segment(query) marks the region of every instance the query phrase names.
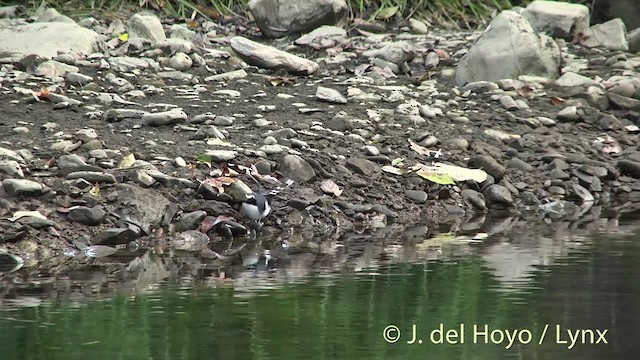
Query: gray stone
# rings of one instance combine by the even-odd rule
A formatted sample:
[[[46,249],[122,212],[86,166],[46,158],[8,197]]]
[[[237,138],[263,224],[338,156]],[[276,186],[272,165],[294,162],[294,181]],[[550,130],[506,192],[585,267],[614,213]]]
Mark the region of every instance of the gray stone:
[[[297,155],[287,155],[283,157],[278,170],[286,177],[291,179],[297,182],[303,183],[312,180],[316,175],[316,173],[312,166],[303,158]]]
[[[13,196],[30,196],[37,195],[41,193],[44,187],[43,185],[37,182],[29,180],[23,179],[6,179],[2,181],[4,189],[8,195]]]
[[[348,100],[337,90],[319,86],[317,90],[315,95],[318,99],[333,103],[337,103],[346,104]]]
[[[90,208],[83,206],[71,208],[68,214],[68,218],[72,221],[91,226],[96,226],[102,223],[106,216],[106,212],[102,208],[98,206]]]
[[[471,189],[464,189],[461,193],[462,199],[471,204],[472,206],[478,210],[483,211],[487,210],[487,208],[484,197],[481,193]]]
[[[513,199],[510,191],[506,187],[499,185],[494,184],[490,186],[485,190],[483,194],[487,202],[492,206],[509,206],[513,204]]]
[[[170,203],[160,192],[144,189],[136,186],[125,184],[116,184],[117,196],[117,200],[120,205],[119,214],[123,217],[128,219],[141,227],[147,232],[151,229],[157,227],[161,222],[168,206]]]
[[[14,177],[23,178],[24,174],[22,169],[17,161],[9,160],[0,160],[0,173],[8,175]]]
[[[624,160],[619,160],[617,164],[617,168],[621,171],[622,174],[629,175],[636,179],[640,178],[640,162],[638,162],[630,160],[626,160],[622,159]]]
[[[114,176],[110,174],[102,172],[86,171],[76,171],[68,174],[65,178],[69,180],[74,179],[83,179],[90,182],[95,183],[115,183],[117,182]]]
[[[247,4],[259,28],[266,37],[275,38],[293,34],[306,33],[322,25],[334,25],[347,13],[348,7],[347,3],[343,0],[310,0],[306,1],[284,0],[252,0]]]
[[[153,113],[147,113],[142,116],[142,120],[145,125],[152,126],[158,126],[174,124],[183,122],[187,122],[188,116],[181,108],[176,108],[168,111]]]
[[[313,61],[302,58],[274,48],[270,46],[264,45],[258,43],[242,37],[237,36],[230,39],[230,45],[235,53],[248,64],[268,69],[285,70],[292,74],[308,75],[314,73],[318,70],[319,65]]]
[[[581,118],[577,111],[577,107],[575,106],[568,106],[558,112],[558,119],[562,121],[577,121]]]
[[[629,51],[635,53],[636,53],[640,52],[640,28],[638,28],[628,33],[627,36],[629,47]]]
[[[530,164],[520,159],[521,158],[513,157],[509,162],[509,166],[523,171],[525,172],[529,172],[533,170],[533,166]]]
[[[99,34],[91,30],[82,27],[76,24],[56,22],[46,23],[39,22],[37,23],[23,24],[6,27],[0,27],[0,53],[11,54],[5,57],[15,58],[17,60],[25,56],[34,54],[46,58],[51,58],[58,55],[58,52],[63,52],[74,56],[87,55],[99,50],[101,42]]]
[[[515,110],[519,109],[519,107],[515,100],[510,96],[509,95],[505,95],[500,97],[499,101],[502,106],[506,109],[512,111],[510,110]]]
[[[351,169],[357,173],[362,175],[369,176],[369,177],[379,172],[379,166],[373,162],[369,160],[362,158],[357,158],[351,157],[353,158],[348,159],[346,166]]]
[[[555,41],[547,36],[535,33],[530,24],[521,16],[515,12],[506,10],[493,19],[489,27],[458,63],[455,76],[456,85],[463,85],[470,82],[481,80],[491,81],[495,82],[501,79],[510,78],[514,79],[521,75],[533,75],[553,79],[557,78],[561,57],[560,51]]]
[[[610,50],[617,51],[629,51],[629,46],[626,35],[626,28],[624,23],[620,18],[616,18],[601,24],[597,24],[591,27],[585,34],[585,36],[582,41],[582,44],[588,47],[603,47]]]
[[[414,46],[413,44],[407,41],[399,41],[395,42],[386,43],[382,48],[374,48],[363,52],[362,55],[365,57],[379,59],[389,63],[390,65],[399,66],[406,62],[410,61],[415,57]],[[378,67],[384,68],[386,64],[378,63]],[[397,70],[393,72],[397,72]]]
[[[129,228],[111,228],[103,231],[99,233],[90,240],[93,245],[109,245],[113,246],[118,245],[126,245],[135,240],[141,235]]]
[[[594,196],[585,188],[582,186],[578,184],[573,184],[572,187],[573,195],[578,198],[583,202],[591,202],[595,200]]]
[[[143,12],[133,15],[128,22],[128,28],[129,38],[140,38],[149,40],[154,43],[167,40],[160,20],[154,15],[150,13]]]
[[[313,47],[315,49],[324,49],[348,43],[347,31],[339,27],[324,25],[296,39],[294,43],[297,45],[305,45]]]
[[[428,198],[428,194],[424,191],[418,190],[406,190],[405,194],[408,198],[416,203],[421,204],[425,203],[426,202]]]
[[[172,68],[179,71],[184,71],[189,69],[192,67],[193,63],[192,59],[184,52],[178,52],[172,56],[169,60],[168,65]]]
[[[479,155],[475,157],[474,162],[475,166],[482,169],[497,180],[502,179],[507,169],[492,157],[488,155]]]
[[[522,14],[537,32],[542,32],[554,37],[566,38],[570,38],[576,33],[583,33],[588,30],[590,18],[589,8],[585,5],[551,1],[541,1],[537,0],[530,3]]]
[[[82,74],[75,72],[70,72],[66,74],[66,81],[72,84],[77,85],[85,85],[93,81],[93,78],[90,76]]]
[[[610,101],[618,107],[625,110],[629,110],[640,111],[640,100],[623,96],[612,92],[607,92],[607,95]]]
[[[204,211],[200,210],[198,211],[194,211],[189,213],[183,214],[179,220],[175,225],[175,229],[177,232],[181,232],[189,230],[193,230],[197,229],[202,221],[208,214]]]

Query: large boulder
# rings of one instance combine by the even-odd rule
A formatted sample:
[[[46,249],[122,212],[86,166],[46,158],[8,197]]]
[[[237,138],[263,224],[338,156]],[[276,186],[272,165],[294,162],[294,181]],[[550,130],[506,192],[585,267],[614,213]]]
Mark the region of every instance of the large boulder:
[[[84,28],[74,23],[60,22],[36,22],[36,23],[16,25],[9,27],[0,27],[0,54],[9,54],[3,56],[17,59],[34,54],[46,58],[51,58],[62,52],[76,56],[90,54],[99,50],[101,42],[100,36],[92,30]]]
[[[588,29],[590,16],[589,8],[585,5],[551,1],[545,1],[537,0],[530,3],[522,14],[529,22],[536,31],[544,33],[554,37],[565,38],[570,38],[577,33],[583,33]]]
[[[248,6],[259,28],[266,37],[275,38],[286,36],[290,34],[299,34],[308,32],[322,25],[333,25],[343,18],[349,8],[345,0],[308,0],[304,1],[294,0],[250,0]]]
[[[559,47],[553,39],[545,35],[536,33],[525,18],[513,11],[502,11],[492,22],[485,32],[459,62],[456,70],[455,81],[460,86],[470,82],[481,81],[497,81],[501,79],[512,79],[522,75],[540,76],[554,79],[558,77],[561,58]]]

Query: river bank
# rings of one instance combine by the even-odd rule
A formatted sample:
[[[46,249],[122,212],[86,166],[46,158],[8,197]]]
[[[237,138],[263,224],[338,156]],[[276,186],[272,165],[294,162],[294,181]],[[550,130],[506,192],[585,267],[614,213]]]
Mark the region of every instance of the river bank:
[[[159,28],[171,37],[156,41],[131,37],[121,21],[94,20],[81,22],[82,28],[109,35],[103,50],[81,58],[68,53],[56,55],[52,61],[36,57],[13,59],[11,53],[2,60],[0,98],[0,251],[19,256],[32,266],[58,256],[107,256],[118,250],[192,251],[201,258],[226,261],[241,252],[249,223],[235,211],[247,192],[262,190],[276,192],[261,236],[273,242],[278,249],[339,238],[347,231],[376,231],[397,224],[424,224],[423,237],[437,235],[443,227],[486,233],[486,215],[546,221],[600,218],[603,210],[613,214],[636,211],[640,198],[640,179],[638,73],[640,58],[630,52],[556,40],[562,57],[562,77],[556,80],[533,76],[458,84],[455,70],[483,33],[425,30],[417,24],[373,34],[374,27],[353,27],[348,34],[328,27],[310,37],[266,40],[250,25],[203,23],[194,29],[176,20],[166,20]],[[156,30],[160,21],[152,15],[143,15],[140,27]],[[261,53],[283,61],[275,66],[256,58]],[[272,47],[259,49],[249,38]],[[229,232],[236,235],[233,244],[228,241]],[[84,35],[74,35],[79,44]]]

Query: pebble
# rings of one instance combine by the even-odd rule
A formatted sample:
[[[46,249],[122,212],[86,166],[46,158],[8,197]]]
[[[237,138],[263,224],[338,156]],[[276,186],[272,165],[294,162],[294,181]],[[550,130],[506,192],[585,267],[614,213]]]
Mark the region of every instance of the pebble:
[[[421,204],[425,203],[426,202],[428,198],[428,194],[426,192],[419,190],[406,190],[405,193],[408,198],[416,203]]]

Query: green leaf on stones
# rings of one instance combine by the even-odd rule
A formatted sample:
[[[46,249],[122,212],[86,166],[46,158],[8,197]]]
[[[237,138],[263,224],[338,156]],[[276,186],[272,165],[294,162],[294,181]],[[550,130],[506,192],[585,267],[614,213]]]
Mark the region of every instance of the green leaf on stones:
[[[212,161],[212,156],[208,154],[204,153],[202,154],[200,154],[197,158],[196,156],[196,161],[201,163],[205,163],[210,165]]]
[[[399,6],[392,6],[390,7],[386,7],[379,9],[377,16],[376,16],[378,19],[387,20],[392,17],[398,12],[399,8]]]

